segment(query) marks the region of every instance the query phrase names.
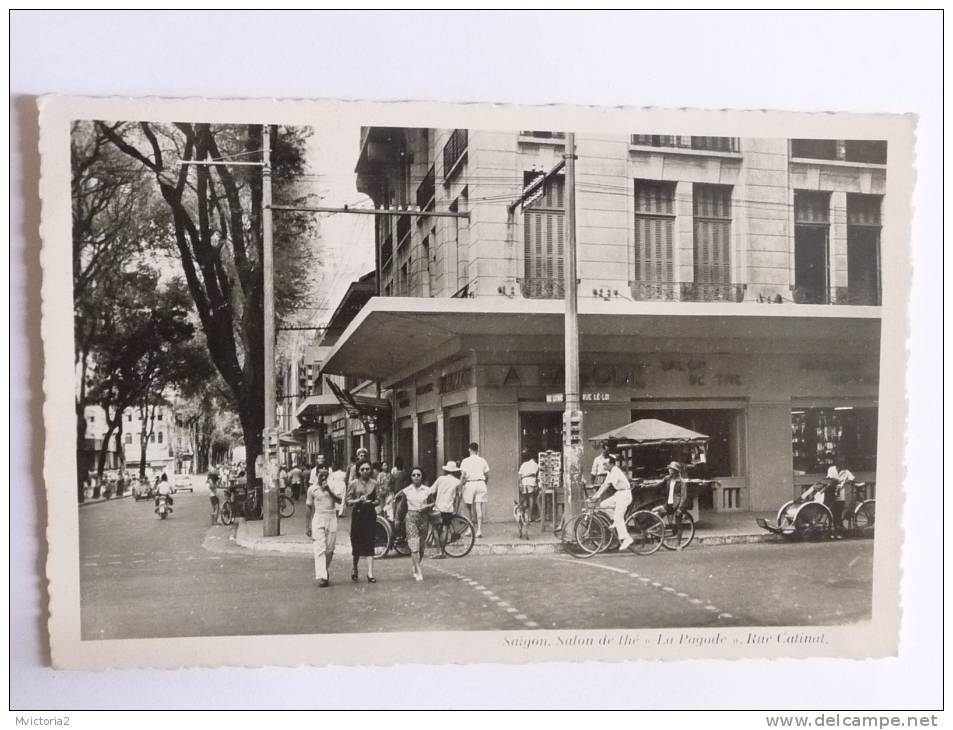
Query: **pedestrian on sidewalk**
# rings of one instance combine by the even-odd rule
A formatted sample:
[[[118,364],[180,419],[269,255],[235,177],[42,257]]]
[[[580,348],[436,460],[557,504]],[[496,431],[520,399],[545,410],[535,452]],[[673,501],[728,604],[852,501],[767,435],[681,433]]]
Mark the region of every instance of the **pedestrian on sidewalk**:
[[[436,526],[441,552],[435,558],[443,558],[445,547],[449,537],[449,531],[452,518],[457,513],[461,494],[461,479],[459,478],[460,470],[456,463],[452,460],[442,467],[444,474],[435,480],[431,488],[435,494]]]
[[[368,461],[364,460],[356,465],[357,478],[349,483],[347,503],[352,509],[350,534],[352,550],[352,581],[358,582],[358,566],[361,556],[367,559],[367,579],[369,583],[377,583],[373,574],[374,552],[374,537],[377,515],[378,485],[371,475],[372,467]]]
[[[218,468],[212,467],[208,473],[206,485],[208,489],[211,509],[211,524],[214,525],[218,521],[220,505],[218,492],[220,487]]]
[[[681,528],[682,517],[689,504],[689,491],[688,484],[683,475],[683,467],[678,461],[671,461],[667,467],[667,474],[663,481],[663,485],[666,501],[663,510],[666,515],[674,515],[675,540],[681,550]]]
[[[434,487],[427,486],[424,482],[424,471],[419,467],[413,467],[410,474],[411,484],[403,489],[401,493],[406,498],[407,513],[405,519],[406,538],[413,564],[413,575],[415,580],[422,581],[423,577],[421,567],[429,522],[430,511],[434,505],[429,500],[435,491]]]
[[[329,583],[329,569],[333,556],[336,540],[338,509],[344,498],[343,490],[338,492],[328,480],[329,470],[325,467],[318,470],[316,483],[309,487],[306,496],[306,533],[313,541],[315,577],[320,587],[327,587]]]
[[[349,486],[358,476],[358,468],[362,461],[368,461],[368,465],[370,466],[369,459],[369,451],[365,448],[361,447],[357,449],[354,459],[348,467],[346,481]]]
[[[610,487],[615,488],[615,493],[598,505],[603,509],[613,508],[613,526],[616,530],[620,544],[620,550],[626,550],[633,543],[633,539],[629,536],[625,523],[625,513],[632,500],[631,484],[626,476],[617,465],[619,459],[617,454],[608,454],[609,470],[602,484],[591,500],[597,502],[604,492]]]
[[[482,537],[482,527],[488,495],[487,487],[488,483],[489,466],[485,459],[479,455],[479,445],[474,442],[469,444],[469,455],[461,462],[460,467],[464,477],[463,500],[467,506],[471,521],[476,525],[476,537]]]
[[[522,512],[528,535],[528,524],[532,521],[536,507],[538,484],[539,465],[529,450],[523,450],[523,461],[518,470],[518,508]],[[524,524],[520,524],[521,538]]]
[[[289,474],[289,479],[292,491],[292,495],[295,501],[299,500],[302,490],[302,485],[303,475],[302,470],[296,462]]]

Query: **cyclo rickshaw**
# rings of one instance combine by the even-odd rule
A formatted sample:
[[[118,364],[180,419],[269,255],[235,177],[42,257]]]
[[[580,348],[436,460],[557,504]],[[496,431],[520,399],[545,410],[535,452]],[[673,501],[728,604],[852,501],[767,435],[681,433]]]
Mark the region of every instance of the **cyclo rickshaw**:
[[[838,479],[827,477],[813,483],[797,498],[783,504],[778,511],[776,523],[769,523],[763,518],[757,518],[756,522],[761,528],[789,539],[818,539],[838,533],[856,536],[873,531],[875,519],[875,499],[867,497],[873,493],[874,482],[848,481],[845,485],[852,498],[846,503],[852,505],[842,517],[847,526],[842,530],[835,522],[833,512],[830,507],[832,492],[838,485]]]

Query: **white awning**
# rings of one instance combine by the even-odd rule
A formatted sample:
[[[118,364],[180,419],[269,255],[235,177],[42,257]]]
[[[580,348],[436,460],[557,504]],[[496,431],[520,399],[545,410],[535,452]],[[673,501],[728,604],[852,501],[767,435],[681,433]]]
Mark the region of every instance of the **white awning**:
[[[880,307],[837,305],[659,302],[583,299],[579,303],[579,327],[582,350],[594,352],[613,350],[633,339],[713,341],[740,350],[758,341],[762,351],[800,352],[809,344],[839,355],[856,351],[879,356]],[[450,350],[469,350],[467,338],[492,338],[507,348],[534,340],[536,349],[561,349],[564,335],[564,300],[534,300],[487,297],[472,299],[392,297],[375,297],[368,302],[337,341],[321,371],[352,375],[390,383],[411,369],[450,354]]]

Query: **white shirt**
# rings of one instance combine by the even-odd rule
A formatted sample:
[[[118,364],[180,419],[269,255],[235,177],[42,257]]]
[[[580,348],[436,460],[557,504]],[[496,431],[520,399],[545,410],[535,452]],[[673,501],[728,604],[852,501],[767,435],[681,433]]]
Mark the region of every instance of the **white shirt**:
[[[460,484],[460,479],[450,474],[444,474],[437,479],[432,486],[432,489],[436,491],[436,511],[450,513],[454,511],[456,491]]]
[[[539,467],[536,461],[532,458],[520,465],[518,472],[520,479],[522,485],[531,486],[535,486],[537,482],[537,476],[539,471]]]
[[[488,463],[479,455],[471,455],[462,460],[460,465],[461,473],[466,476],[468,482],[473,482],[478,481],[485,482],[489,471]]]
[[[429,486],[422,484],[418,488],[411,484],[403,489],[402,492],[406,497],[408,511],[418,511],[424,508],[429,497],[435,491],[434,487]]]
[[[608,484],[612,486],[618,491],[631,490],[631,485],[628,479],[618,466],[613,466],[607,475],[603,483],[603,487]]]
[[[594,460],[592,465],[591,472],[591,476],[598,476],[607,474],[609,471],[609,459],[600,453]]]

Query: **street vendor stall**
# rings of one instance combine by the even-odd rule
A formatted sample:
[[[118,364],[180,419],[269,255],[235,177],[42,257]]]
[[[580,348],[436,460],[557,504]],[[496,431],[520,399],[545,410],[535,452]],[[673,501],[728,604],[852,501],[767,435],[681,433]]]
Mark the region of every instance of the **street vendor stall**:
[[[661,420],[648,418],[642,419],[590,438],[590,442],[608,442],[619,456],[618,466],[626,473],[633,486],[633,504],[638,509],[650,509],[665,502],[662,484],[665,471],[657,466],[676,460],[683,465],[683,475],[689,487],[690,511],[695,521],[699,521],[698,497],[718,483],[714,480],[690,478],[686,472],[693,467],[705,463],[709,436]]]

